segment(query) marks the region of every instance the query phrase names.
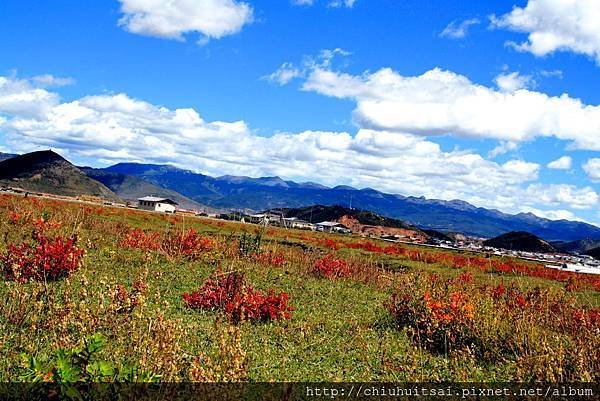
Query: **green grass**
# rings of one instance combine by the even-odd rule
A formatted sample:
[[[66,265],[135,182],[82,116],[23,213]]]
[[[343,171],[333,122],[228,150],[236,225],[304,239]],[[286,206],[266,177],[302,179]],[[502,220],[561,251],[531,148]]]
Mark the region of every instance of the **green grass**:
[[[160,301],[154,295],[147,299],[153,310],[160,310],[167,319],[179,321],[188,334],[179,342],[185,355],[201,354],[219,358],[219,327],[230,325],[220,313],[191,310],[185,307],[181,294],[198,289],[218,265],[225,271],[244,271],[251,285],[262,290],[272,288],[289,293],[291,305],[296,308],[291,320],[260,324],[247,322],[240,325],[242,347],[247,355],[247,379],[254,381],[388,381],[415,380],[495,381],[512,380],[516,362],[509,360],[498,366],[459,356],[436,355],[417,348],[405,332],[396,328],[383,305],[410,274],[437,274],[444,278],[456,277],[461,271],[433,264],[427,264],[358,250],[344,249],[337,252],[339,256],[380,268],[389,278],[389,285],[352,279],[329,280],[309,274],[313,260],[330,252],[312,242],[305,243],[301,237],[331,238],[341,241],[351,240],[346,236],[330,236],[299,231],[272,230],[263,239],[263,248],[278,250],[287,255],[289,261],[284,267],[271,267],[255,264],[242,259],[221,257],[217,262],[172,260],[157,254],[124,248],[120,244],[122,231],[132,228],[159,231],[193,228],[220,241],[231,240],[243,230],[253,233],[258,227],[230,222],[221,225],[215,220],[186,217],[172,225],[173,217],[147,213],[134,213],[116,209],[106,209],[102,215],[77,213],[85,206],[63,204],[44,206],[49,221],[56,219],[62,223],[61,232],[76,231],[86,251],[84,267],[72,275],[70,282],[80,291],[78,281],[85,276],[89,283],[86,289],[88,293],[105,291],[105,282],[121,283],[128,287],[146,270],[150,295],[160,293]],[[0,343],[0,380],[12,380],[19,370],[15,355],[27,349],[27,344],[15,344],[13,330],[29,330],[25,328],[16,329],[0,318],[3,339]],[[489,284],[516,282],[522,288],[544,287],[561,289],[564,284],[536,278],[491,274],[472,270],[476,281]],[[27,208],[35,214],[45,213],[38,207],[24,206],[11,199],[4,199],[0,212],[3,219],[0,234],[6,233],[8,241],[27,238],[27,229],[6,222],[7,210]],[[54,351],[40,339],[31,338],[32,347],[38,358],[49,359]],[[600,302],[596,291],[576,292],[578,302],[585,306],[598,306]],[[0,297],[8,297],[8,284],[0,283]],[[49,283],[60,292],[65,282]]]

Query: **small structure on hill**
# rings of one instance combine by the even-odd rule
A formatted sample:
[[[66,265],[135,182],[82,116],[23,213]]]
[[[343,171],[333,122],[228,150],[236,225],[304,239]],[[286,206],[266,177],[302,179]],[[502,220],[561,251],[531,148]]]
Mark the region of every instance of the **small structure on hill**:
[[[151,196],[147,196],[138,199],[138,208],[140,209],[160,212],[171,213],[175,213],[178,203],[168,198],[155,197]]]
[[[283,218],[283,226],[287,228],[293,228],[307,230],[315,230],[315,224],[313,224],[307,221],[300,219],[296,217],[293,217],[289,218]]]
[[[316,224],[316,229],[317,231],[326,232],[332,232],[343,233],[347,234],[351,233],[351,230],[347,227],[340,223],[336,222],[325,221]]]

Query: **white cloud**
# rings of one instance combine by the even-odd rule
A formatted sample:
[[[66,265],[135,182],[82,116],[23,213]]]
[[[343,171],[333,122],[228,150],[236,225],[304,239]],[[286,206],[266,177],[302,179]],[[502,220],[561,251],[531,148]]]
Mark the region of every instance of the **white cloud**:
[[[563,156],[547,164],[547,167],[551,169],[567,170],[571,168],[572,166],[572,158],[569,156]]]
[[[45,74],[32,77],[30,80],[42,86],[49,87],[58,87],[71,85],[75,85],[75,79],[68,77],[56,77],[50,74]]]
[[[523,201],[525,204],[533,205],[535,203],[555,207],[568,204],[570,208],[582,210],[585,209],[591,209],[598,206],[600,202],[600,196],[591,186],[580,188],[573,185],[565,184],[556,184],[544,185],[537,183],[527,186]]]
[[[278,69],[272,73],[261,78],[262,79],[281,85],[285,85],[286,84],[293,79],[303,76],[303,72],[299,68],[295,67],[292,63],[284,62]]]
[[[121,10],[124,16],[119,20],[119,24],[132,33],[169,39],[183,40],[185,34],[195,32],[203,35],[205,41],[210,38],[219,38],[239,32],[243,26],[251,22],[253,18],[252,8],[246,3],[234,0],[171,0],[166,2],[161,0],[120,0],[122,5]]]
[[[590,188],[579,188],[569,185],[543,185],[536,183],[540,168],[538,164],[515,159],[500,163],[491,161],[472,151],[443,151],[438,144],[413,134],[361,128],[354,135],[344,132],[305,131],[298,133],[280,133],[267,137],[255,134],[246,122],[205,121],[193,108],[168,109],[122,94],[88,96],[68,102],[61,102],[57,95],[45,90],[36,90],[29,82],[2,77],[0,88],[0,111],[8,117],[0,122],[0,132],[5,132],[4,141],[11,151],[25,152],[42,148],[52,148],[72,159],[89,158],[108,163],[127,161],[166,163],[213,175],[233,174],[255,176],[278,175],[288,179],[316,181],[329,185],[347,184],[359,187],[371,187],[389,192],[443,199],[463,199],[479,206],[492,207],[509,212],[529,208],[582,209],[598,207],[598,195]],[[7,99],[12,99],[12,107],[7,107]]]
[[[447,25],[444,29],[440,34],[440,37],[444,37],[454,39],[461,39],[467,36],[469,28],[474,25],[480,24],[480,20],[477,18],[472,18],[460,22],[458,21],[453,21]]]
[[[527,33],[528,41],[513,45],[517,50],[530,52],[537,56],[543,56],[558,51],[569,51],[590,56],[600,63],[600,31],[597,26],[600,19],[600,1],[596,0],[528,0],[526,7],[514,7],[511,12],[499,17],[491,16],[492,26]]]
[[[328,7],[337,8],[343,7],[352,8],[357,0],[330,0],[327,4]],[[315,4],[317,0],[292,0],[292,4],[302,6],[311,6]]]
[[[585,171],[589,178],[593,180],[594,181],[600,182],[600,158],[590,158],[582,167],[584,171]]]
[[[512,151],[517,149],[519,145],[518,143],[507,141],[509,142],[502,142],[488,153],[488,157],[490,158],[494,158],[498,156]]]
[[[517,143],[541,137],[552,137],[571,142],[572,148],[600,150],[600,106],[584,104],[581,100],[572,98],[566,94],[559,96],[549,96],[543,93],[525,89],[518,90],[512,93],[500,91],[474,83],[464,76],[436,68],[418,76],[403,76],[387,67],[373,73],[367,72],[361,75],[354,75],[333,71],[327,68],[315,67],[309,74],[303,89],[334,97],[353,99],[356,103],[354,118],[359,125],[374,129],[413,133],[426,136],[448,134],[471,138],[485,138]]]
[[[540,217],[552,220],[562,220],[581,221],[586,222],[582,219],[581,219],[572,212],[568,210],[563,209],[555,210],[543,210],[530,207],[526,209],[527,212],[532,213]]]
[[[352,8],[357,0],[331,0],[328,4],[329,7],[335,7],[333,8],[341,7],[345,7]]]
[[[503,73],[496,76],[494,80],[498,87],[502,92],[512,93],[518,90],[527,88],[533,83],[531,75],[522,75],[517,72],[512,72],[510,73]]]
[[[540,71],[540,75],[543,77],[548,78],[555,78],[562,79],[563,77],[563,71],[558,69],[554,69],[556,70],[544,70]]]

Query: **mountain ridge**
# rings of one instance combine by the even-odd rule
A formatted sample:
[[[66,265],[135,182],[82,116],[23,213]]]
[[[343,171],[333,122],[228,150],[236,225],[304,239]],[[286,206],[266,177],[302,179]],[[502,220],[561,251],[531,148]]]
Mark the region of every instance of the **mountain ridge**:
[[[450,232],[459,232],[474,236],[490,238],[511,231],[527,231],[549,241],[572,241],[587,237],[600,238],[600,228],[587,223],[564,220],[551,220],[539,217],[529,213],[509,214],[493,209],[482,208],[458,199],[447,201],[443,200],[386,193],[368,188],[358,189],[343,185],[333,187],[315,186],[310,184],[284,180],[278,177],[266,177],[256,178],[231,176],[213,177],[167,165],[128,163],[120,163],[106,168],[108,170],[137,176],[162,187],[172,189],[202,204],[218,208],[261,210],[280,208],[298,208],[318,204],[351,206],[401,220],[419,228]],[[276,182],[279,185],[265,185],[265,181]]]

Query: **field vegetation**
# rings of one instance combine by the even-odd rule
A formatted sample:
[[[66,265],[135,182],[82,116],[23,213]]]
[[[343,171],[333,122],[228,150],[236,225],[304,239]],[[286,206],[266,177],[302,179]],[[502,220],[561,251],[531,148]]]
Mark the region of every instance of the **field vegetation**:
[[[600,279],[594,276],[562,272],[524,261],[381,242],[357,237],[260,227],[240,223],[29,198],[0,196],[0,296],[0,378],[4,381],[352,381],[596,381],[600,380]]]

